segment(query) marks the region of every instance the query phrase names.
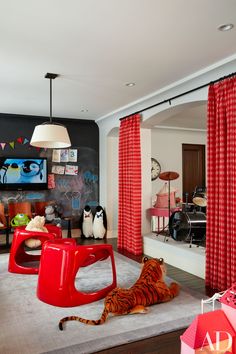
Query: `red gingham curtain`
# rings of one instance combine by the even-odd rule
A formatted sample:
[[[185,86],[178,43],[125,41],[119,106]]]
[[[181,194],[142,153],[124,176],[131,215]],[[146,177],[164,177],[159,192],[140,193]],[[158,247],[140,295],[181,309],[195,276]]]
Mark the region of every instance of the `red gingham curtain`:
[[[142,255],[141,217],[141,158],[140,135],[140,115],[137,114],[121,120],[119,135],[119,203],[118,226],[118,249],[120,250],[127,251],[135,255]]]
[[[230,287],[236,280],[236,79],[235,77],[210,85],[208,96],[208,171],[207,194],[208,201],[207,208],[206,252],[206,286],[215,289],[222,291]]]

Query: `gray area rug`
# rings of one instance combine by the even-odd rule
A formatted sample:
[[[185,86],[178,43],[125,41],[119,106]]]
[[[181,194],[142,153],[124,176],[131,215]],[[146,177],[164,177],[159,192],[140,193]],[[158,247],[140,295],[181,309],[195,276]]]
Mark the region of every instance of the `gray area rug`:
[[[55,307],[39,301],[36,296],[37,275],[25,275],[9,273],[7,269],[8,263],[8,254],[0,254],[0,354],[37,354],[41,353],[69,354],[73,353],[82,354],[91,353],[108,348],[161,334],[186,327],[190,324],[196,314],[200,313],[200,300],[202,296],[186,289],[181,289],[180,295],[171,302],[152,306],[147,314],[140,314],[109,317],[106,323],[100,326],[89,326],[75,321],[67,322],[64,331],[59,331],[58,322],[63,316],[76,315],[90,319],[99,319],[102,313],[104,299],[87,305],[70,308]],[[84,291],[103,287],[111,281],[111,270],[110,261],[106,260],[80,270],[77,275],[76,284],[77,288]],[[115,252],[115,258],[117,273],[118,287],[129,287],[138,279],[141,265]]]

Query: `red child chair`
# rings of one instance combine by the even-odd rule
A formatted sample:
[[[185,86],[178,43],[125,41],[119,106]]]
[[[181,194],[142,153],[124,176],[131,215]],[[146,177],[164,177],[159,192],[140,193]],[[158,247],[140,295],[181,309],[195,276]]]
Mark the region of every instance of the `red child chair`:
[[[39,269],[38,266],[29,266],[30,262],[40,261],[41,255],[36,255],[30,254],[25,252],[25,241],[29,239],[35,238],[41,241],[41,244],[48,240],[53,240],[56,238],[62,238],[62,233],[61,228],[54,225],[44,225],[48,229],[48,233],[44,232],[31,231],[25,230],[25,226],[15,228],[9,258],[8,271],[13,273],[28,274],[37,274]]]
[[[57,240],[49,241],[45,242],[42,249],[38,280],[37,293],[38,298],[42,301],[55,306],[64,307],[72,307],[96,301],[104,297],[117,285],[116,278],[116,273],[114,257],[112,246],[108,244],[96,245],[76,245],[73,239],[67,239],[67,241],[58,243]],[[85,267],[99,261],[106,260],[109,256],[111,260],[112,270],[112,275],[113,279],[111,284],[102,289],[89,293],[77,290],[75,287],[75,277],[80,267]]]

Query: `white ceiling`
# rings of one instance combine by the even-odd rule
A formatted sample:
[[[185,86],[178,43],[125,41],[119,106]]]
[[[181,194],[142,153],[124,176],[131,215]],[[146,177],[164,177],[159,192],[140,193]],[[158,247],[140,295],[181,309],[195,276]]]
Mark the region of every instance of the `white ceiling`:
[[[49,71],[60,75],[53,83],[53,115],[58,117],[88,119],[97,119],[123,107],[170,84],[236,53],[236,0],[82,0],[0,0],[0,112],[31,115],[49,116],[49,81],[43,77]],[[230,32],[219,32],[216,27],[224,23],[234,23],[235,27]],[[129,82],[135,82],[136,86],[128,88],[125,84]],[[172,121],[172,126],[178,123]]]

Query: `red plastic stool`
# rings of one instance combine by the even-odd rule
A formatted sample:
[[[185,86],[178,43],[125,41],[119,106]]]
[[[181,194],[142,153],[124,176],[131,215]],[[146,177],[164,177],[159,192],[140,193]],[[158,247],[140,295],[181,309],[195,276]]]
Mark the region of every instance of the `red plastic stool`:
[[[112,246],[108,244],[90,245],[83,245],[83,246],[72,244],[68,242],[59,243],[55,240],[45,242],[42,249],[38,280],[37,293],[38,298],[42,301],[55,306],[64,307],[72,307],[96,301],[104,297],[117,285],[116,278],[116,273],[114,257]],[[85,267],[99,261],[106,260],[109,256],[111,260],[112,270],[112,275],[113,279],[111,284],[102,289],[90,293],[86,293],[78,290],[75,287],[75,277],[80,267]],[[68,241],[72,241],[70,238]]]
[[[32,267],[22,264],[31,262],[40,261],[41,256],[37,255],[29,254],[25,252],[25,247],[24,243],[26,239],[35,238],[40,239],[42,246],[46,240],[53,240],[56,238],[62,238],[62,233],[61,228],[54,225],[45,225],[49,232],[48,233],[44,232],[40,232],[32,231],[25,230],[25,226],[17,227],[14,232],[10,253],[8,267],[8,271],[13,273],[28,274],[37,274],[39,269],[38,266],[32,266]]]

